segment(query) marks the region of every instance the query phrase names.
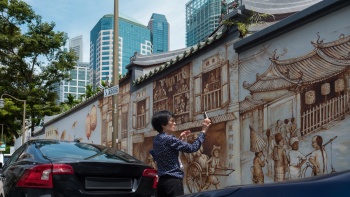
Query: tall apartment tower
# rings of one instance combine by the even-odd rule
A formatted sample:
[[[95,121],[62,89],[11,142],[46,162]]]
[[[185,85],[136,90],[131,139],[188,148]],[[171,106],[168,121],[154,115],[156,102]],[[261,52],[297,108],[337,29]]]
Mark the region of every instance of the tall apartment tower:
[[[219,25],[220,14],[221,8],[221,0],[190,0],[186,5],[186,45],[187,47],[195,45],[200,42],[206,39]],[[234,0],[227,0],[226,3],[230,3]]]
[[[83,36],[81,35],[76,37],[75,37],[69,40],[69,48],[74,50],[76,54],[78,57],[78,62],[82,62],[83,60]]]
[[[75,52],[78,57],[77,64],[75,68],[69,71],[69,73],[71,80],[69,81],[62,81],[58,84],[56,86],[55,90],[58,96],[58,102],[56,103],[66,102],[69,94],[73,95],[75,98],[77,100],[86,93],[86,86],[89,84],[90,80],[89,81],[90,74],[89,63],[87,62],[82,62],[83,58],[83,37],[84,36],[80,35],[69,40],[69,48]]]
[[[113,13],[102,17],[90,32],[90,67],[92,71],[91,82],[95,87],[99,86],[104,81],[112,81],[113,73],[113,39],[114,17]],[[127,16],[121,15],[119,18],[119,47],[118,66],[119,74],[126,74],[127,70],[125,67],[130,63],[130,59],[134,54],[135,52],[146,55],[152,53],[152,47],[150,34],[150,30],[146,26]]]
[[[148,28],[150,29],[151,33],[151,40],[153,47],[153,53],[160,53],[169,51],[170,39],[170,26],[166,19],[165,15],[153,13],[148,23]]]
[[[77,101],[79,99],[86,93],[86,87],[89,83],[89,78],[90,74],[89,63],[87,62],[77,62],[77,64],[75,68],[69,71],[69,73],[71,80],[69,81],[63,81],[59,84],[58,84],[56,88],[56,94],[57,92],[59,98],[57,103],[66,102],[69,94],[73,95]]]

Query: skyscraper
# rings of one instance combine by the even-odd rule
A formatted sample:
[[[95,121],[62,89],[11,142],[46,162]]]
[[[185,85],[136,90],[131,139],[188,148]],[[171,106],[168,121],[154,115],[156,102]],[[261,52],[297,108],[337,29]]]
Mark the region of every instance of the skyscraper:
[[[221,12],[220,13],[221,7],[221,0],[190,0],[186,5],[186,45],[187,47],[195,45],[200,42],[206,39],[219,25]],[[234,0],[228,0],[228,4]]]
[[[113,13],[102,17],[90,32],[90,67],[92,70],[91,82],[95,87],[101,84],[101,81],[112,80],[113,74],[113,39],[114,17]],[[120,74],[126,74],[127,71],[124,67],[130,63],[130,58],[137,52],[144,55],[152,53],[152,46],[150,36],[150,30],[145,26],[133,19],[127,16],[121,15],[119,18],[119,46],[118,69]]]
[[[170,26],[166,19],[165,15],[153,13],[150,20],[149,19],[148,28],[150,29],[151,33],[151,41],[153,45],[153,53],[159,53],[169,51],[170,46],[169,48],[170,41],[169,43],[170,36],[169,31],[170,33]]]
[[[74,50],[76,54],[78,57],[78,62],[82,62],[83,60],[83,36],[81,35],[76,37],[75,37],[69,40],[69,48]]]
[[[63,102],[67,101],[68,95],[70,94],[74,96],[76,100],[80,99],[86,92],[86,87],[89,83],[89,76],[90,72],[89,67],[89,63],[85,62],[77,62],[77,64],[75,68],[70,71],[69,70],[69,74],[71,79],[70,81],[62,81],[57,88],[57,92],[59,97],[59,102]]]
[[[67,101],[68,95],[70,94],[74,96],[77,101],[82,95],[86,94],[86,86],[89,84],[90,80],[89,81],[90,74],[89,63],[85,62],[86,63],[82,62],[83,58],[83,37],[84,36],[80,35],[69,40],[69,48],[75,52],[78,58],[77,64],[75,68],[70,71],[69,70],[69,74],[71,79],[70,81],[62,81],[58,84],[56,84],[56,86],[55,90],[58,96],[58,103]]]

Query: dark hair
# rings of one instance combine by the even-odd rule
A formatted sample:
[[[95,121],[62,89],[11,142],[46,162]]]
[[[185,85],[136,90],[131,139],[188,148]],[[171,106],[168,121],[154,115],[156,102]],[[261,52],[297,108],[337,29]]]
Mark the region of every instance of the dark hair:
[[[169,121],[175,115],[171,112],[166,110],[162,110],[157,112],[153,115],[151,123],[154,129],[160,133],[163,132],[163,126],[167,125]]]

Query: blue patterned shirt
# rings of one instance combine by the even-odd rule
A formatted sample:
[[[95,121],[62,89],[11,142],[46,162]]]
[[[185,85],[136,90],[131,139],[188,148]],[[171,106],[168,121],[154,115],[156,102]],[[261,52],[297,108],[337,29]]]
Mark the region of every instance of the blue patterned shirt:
[[[187,153],[191,153],[195,152],[199,150],[205,138],[205,133],[201,132],[196,140],[191,144],[181,140],[177,138],[173,135],[169,135],[163,132],[157,135],[154,140],[153,144],[153,148],[150,152],[154,159],[157,165],[158,171],[158,176],[168,175],[174,177],[178,178],[183,179],[184,173],[180,166],[179,157],[179,151]]]

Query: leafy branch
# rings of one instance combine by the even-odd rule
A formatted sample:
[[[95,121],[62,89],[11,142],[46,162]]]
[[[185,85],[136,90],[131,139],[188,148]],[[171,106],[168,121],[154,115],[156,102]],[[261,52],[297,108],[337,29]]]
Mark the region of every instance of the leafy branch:
[[[271,19],[275,20],[275,19],[274,15],[263,13],[252,12],[250,16],[244,20],[230,19],[225,20],[221,23],[229,27],[230,27],[234,25],[235,27],[236,25],[240,33],[240,37],[245,37],[249,32],[249,28],[253,26],[258,25],[266,24],[266,19]]]

